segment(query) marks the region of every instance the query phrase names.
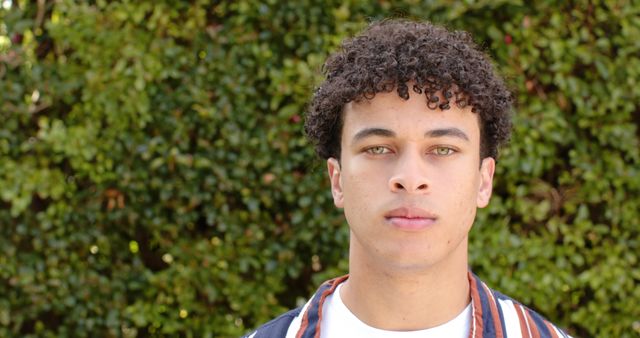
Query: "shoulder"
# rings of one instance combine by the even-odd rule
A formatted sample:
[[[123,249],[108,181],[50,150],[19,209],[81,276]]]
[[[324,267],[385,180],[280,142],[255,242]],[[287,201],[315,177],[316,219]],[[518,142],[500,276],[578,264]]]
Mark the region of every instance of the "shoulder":
[[[482,336],[500,336],[511,337],[515,336],[528,337],[569,337],[564,331],[538,313],[510,297],[487,287],[487,285],[474,275],[472,280],[475,282],[471,287],[472,299],[479,304],[474,305],[474,320],[475,328],[485,334]]]
[[[316,335],[317,324],[321,321],[321,316],[323,304],[328,295],[330,295],[340,283],[348,278],[348,276],[342,276],[325,282],[320,286],[313,296],[302,306],[283,314],[271,321],[263,325],[243,338],[260,338],[291,337],[298,334],[301,329],[306,335],[312,337]]]
[[[294,318],[298,316],[302,308],[301,306],[297,308],[289,311],[262,325],[252,332],[242,337],[243,338],[251,338],[274,337],[285,337],[288,329],[290,325]]]
[[[537,312],[515,300],[492,289],[492,291],[504,317],[509,315],[510,319],[507,325],[513,326],[517,324],[521,332],[526,331],[527,335],[536,336],[536,332],[541,337],[570,337],[564,331]]]

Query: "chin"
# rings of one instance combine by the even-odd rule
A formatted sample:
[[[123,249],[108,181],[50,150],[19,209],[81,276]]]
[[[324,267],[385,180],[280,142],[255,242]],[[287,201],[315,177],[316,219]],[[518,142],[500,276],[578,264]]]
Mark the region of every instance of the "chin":
[[[424,260],[420,261],[414,260],[410,261],[398,261],[390,262],[387,265],[388,269],[397,272],[411,273],[415,273],[430,270],[435,264],[432,262]]]
[[[388,266],[397,269],[410,271],[415,270],[423,270],[433,266],[435,264],[440,260],[440,255],[434,255],[433,251],[426,252],[422,246],[421,250],[404,250],[394,252],[389,254],[385,259]]]

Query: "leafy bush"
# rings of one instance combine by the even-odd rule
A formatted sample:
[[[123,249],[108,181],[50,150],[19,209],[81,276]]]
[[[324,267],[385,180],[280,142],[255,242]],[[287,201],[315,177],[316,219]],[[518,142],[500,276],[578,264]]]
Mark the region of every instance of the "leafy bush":
[[[500,157],[494,196],[489,208],[482,211],[471,235],[471,263],[474,271],[495,288],[526,303],[577,336],[633,337],[640,333],[639,243],[640,193],[640,43],[639,6],[614,1],[576,2],[558,7],[542,1],[526,5],[502,1],[376,1],[285,2],[281,1],[90,1],[0,1],[0,111],[3,119],[0,133],[0,335],[29,337],[140,336],[235,337],[304,300],[322,280],[346,271],[348,232],[342,216],[332,205],[324,168],[301,133],[303,114],[327,53],[371,20],[391,16],[417,17],[471,32],[493,57],[518,98],[513,141]]]

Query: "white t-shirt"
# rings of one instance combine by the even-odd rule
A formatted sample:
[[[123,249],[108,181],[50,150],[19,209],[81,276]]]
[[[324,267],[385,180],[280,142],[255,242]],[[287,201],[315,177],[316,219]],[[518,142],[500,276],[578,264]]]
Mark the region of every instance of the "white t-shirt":
[[[367,325],[357,318],[344,304],[340,296],[340,290],[343,284],[341,283],[332,294],[328,296],[323,305],[323,315],[321,325],[321,338],[363,337],[372,338],[434,338],[438,337],[457,338],[468,338],[471,320],[472,305],[471,303],[458,315],[450,321],[439,326],[423,330],[413,331],[390,331],[378,329]]]

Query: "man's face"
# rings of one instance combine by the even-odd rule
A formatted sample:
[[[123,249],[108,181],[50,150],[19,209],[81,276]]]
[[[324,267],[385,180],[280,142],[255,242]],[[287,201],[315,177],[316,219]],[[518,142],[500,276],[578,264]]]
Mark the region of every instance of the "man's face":
[[[378,265],[406,269],[423,269],[439,264],[466,264],[467,236],[476,215],[476,208],[486,206],[490,197],[495,162],[492,158],[480,159],[480,132],[477,114],[471,112],[471,107],[461,109],[454,104],[446,111],[428,109],[425,96],[411,92],[410,100],[405,101],[394,92],[380,93],[371,100],[348,104],[345,108],[340,161],[328,159],[328,167],[335,206],[343,209],[351,232],[351,254]]]

